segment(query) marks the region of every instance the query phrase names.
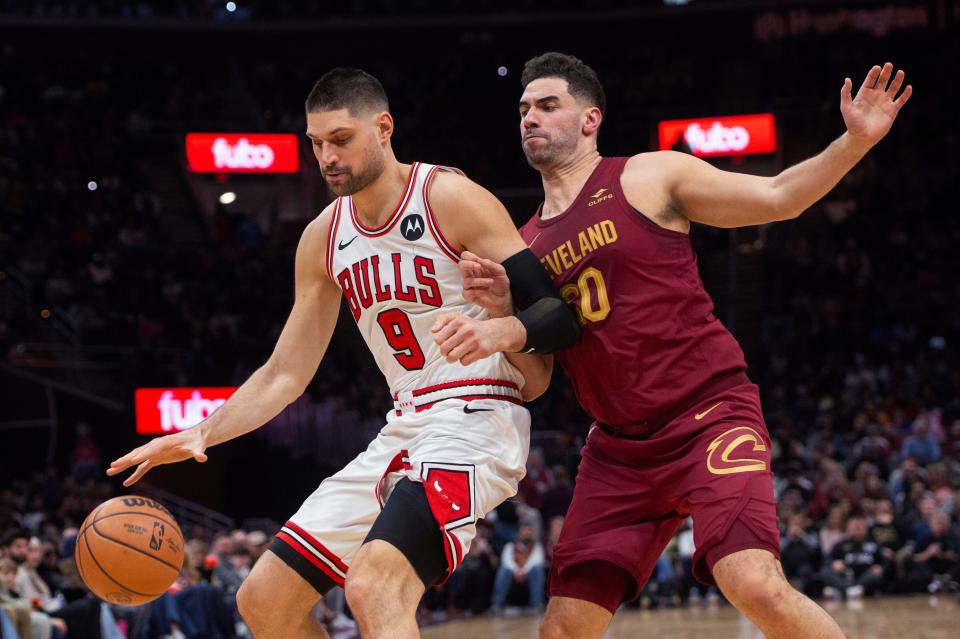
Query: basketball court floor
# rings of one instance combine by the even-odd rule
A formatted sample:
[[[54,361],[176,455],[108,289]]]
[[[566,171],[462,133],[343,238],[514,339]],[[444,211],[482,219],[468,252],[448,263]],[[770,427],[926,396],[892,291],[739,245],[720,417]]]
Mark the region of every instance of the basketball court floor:
[[[827,609],[851,639],[960,639],[960,604],[955,597],[919,597],[870,599],[861,602],[827,603]],[[764,636],[731,606],[712,608],[683,608],[648,611],[624,611],[617,614],[606,636],[609,639],[760,639]],[[451,622],[423,629],[422,634],[425,639],[536,639],[538,617],[484,618]]]

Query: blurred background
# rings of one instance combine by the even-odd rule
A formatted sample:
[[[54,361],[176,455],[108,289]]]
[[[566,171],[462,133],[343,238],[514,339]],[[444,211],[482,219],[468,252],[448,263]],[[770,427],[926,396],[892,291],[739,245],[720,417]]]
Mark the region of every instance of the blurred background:
[[[600,73],[609,106],[599,140],[602,155],[627,155],[668,147],[699,154],[723,169],[771,175],[818,152],[843,131],[838,92],[846,75],[858,86],[871,65],[892,60],[916,90],[888,137],[826,197],[797,220],[759,228],[727,230],[693,227],[702,278],[720,317],[744,347],[772,435],[786,574],[811,595],[845,596],[825,579],[837,542],[871,540],[885,579],[867,591],[929,593],[955,590],[960,566],[960,258],[957,216],[960,1],[948,0],[869,2],[706,0],[402,1],[0,0],[0,533],[25,534],[49,568],[47,594],[68,593],[57,559],[68,556],[73,533],[94,505],[124,490],[102,473],[111,460],[158,434],[188,427],[222,402],[268,356],[292,303],[294,250],[302,229],[330,200],[306,139],[303,101],[316,78],[334,66],[360,66],[383,81],[397,125],[393,145],[399,160],[455,165],[503,199],[519,226],[543,198],[538,174],[527,166],[519,146],[519,74],[526,59],[550,49],[576,54]],[[346,312],[308,393],[257,432],[213,449],[206,465],[187,463],[153,470],[136,492],[154,496],[173,509],[195,549],[182,585],[207,581],[229,593],[281,523],[319,483],[367,447],[392,404],[384,382]],[[559,370],[548,393],[531,406],[534,432],[528,474],[517,497],[489,517],[461,578],[424,598],[424,623],[487,610],[504,548],[540,544],[547,563],[576,479],[578,452],[590,423]],[[677,606],[718,599],[688,576],[693,539],[686,529],[664,556],[640,605]],[[528,593],[513,587],[509,598],[522,608]]]

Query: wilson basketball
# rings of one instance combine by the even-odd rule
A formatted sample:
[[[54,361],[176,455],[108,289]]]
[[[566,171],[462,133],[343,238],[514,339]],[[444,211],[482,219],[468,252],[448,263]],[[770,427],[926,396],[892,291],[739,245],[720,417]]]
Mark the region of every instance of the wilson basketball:
[[[91,591],[103,600],[116,604],[135,605],[146,603],[162,595],[178,576],[183,562],[184,544],[181,530],[171,514],[162,504],[147,498],[132,496],[115,497],[100,505],[86,518],[78,534],[75,553],[75,560],[80,576]]]

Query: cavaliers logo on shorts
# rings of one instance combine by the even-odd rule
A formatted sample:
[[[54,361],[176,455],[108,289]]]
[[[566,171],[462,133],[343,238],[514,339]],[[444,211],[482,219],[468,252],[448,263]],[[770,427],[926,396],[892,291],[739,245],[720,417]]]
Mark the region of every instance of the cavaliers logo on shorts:
[[[710,473],[720,475],[754,471],[767,471],[767,463],[763,458],[755,458],[754,454],[767,452],[767,448],[761,435],[750,426],[738,426],[726,431],[711,442],[707,448],[707,467]]]

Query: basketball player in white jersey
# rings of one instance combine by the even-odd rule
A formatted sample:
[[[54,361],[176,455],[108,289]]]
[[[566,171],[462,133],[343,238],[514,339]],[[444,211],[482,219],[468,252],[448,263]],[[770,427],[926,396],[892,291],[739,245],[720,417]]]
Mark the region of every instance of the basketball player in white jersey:
[[[549,353],[574,343],[579,336],[578,324],[519,235],[502,205],[491,194],[456,171],[416,162],[409,166],[396,161],[390,144],[394,125],[383,88],[375,78],[357,69],[336,69],[321,77],[307,98],[307,132],[326,183],[339,197],[305,228],[296,255],[295,304],[271,356],[218,411],[196,428],[156,439],[112,463],[109,476],[138,466],[124,484],[130,486],[156,465],[190,459],[205,461],[207,448],[260,427],[301,394],[313,376],[333,333],[342,295],[388,382],[396,404],[383,429],[364,452],[319,487],[281,529],[238,593],[239,610],[257,639],[327,636],[310,612],[322,595],[335,585],[343,586],[364,637],[418,637],[415,612],[425,588],[446,579],[469,549],[477,519],[514,494],[524,473],[529,441],[529,414],[521,404],[546,390],[550,372],[540,359],[517,352]],[[510,270],[518,317],[483,320],[486,312],[464,300],[457,260],[463,250],[491,256]],[[443,334],[446,358],[433,337]]]

